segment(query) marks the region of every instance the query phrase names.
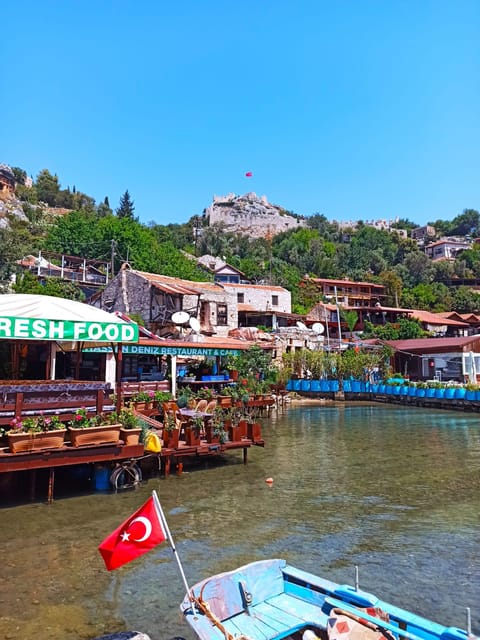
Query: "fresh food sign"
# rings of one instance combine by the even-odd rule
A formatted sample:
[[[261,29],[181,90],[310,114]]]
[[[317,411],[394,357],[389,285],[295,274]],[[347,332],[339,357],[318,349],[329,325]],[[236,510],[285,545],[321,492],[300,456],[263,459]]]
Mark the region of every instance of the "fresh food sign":
[[[4,316],[0,316],[0,339],[14,339],[37,340],[107,342],[138,342],[138,325],[131,323],[72,321],[64,320],[38,319]]]

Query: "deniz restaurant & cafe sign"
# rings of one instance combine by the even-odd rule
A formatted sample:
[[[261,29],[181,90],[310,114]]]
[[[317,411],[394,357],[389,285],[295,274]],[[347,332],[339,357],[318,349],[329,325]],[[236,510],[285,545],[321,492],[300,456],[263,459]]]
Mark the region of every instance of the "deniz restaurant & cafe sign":
[[[125,345],[122,349],[123,354],[138,355],[154,355],[159,356],[163,355],[180,356],[206,356],[210,357],[217,356],[240,355],[241,351],[237,349],[228,349],[201,347],[185,346],[180,347],[144,345]],[[83,352],[94,353],[106,353],[111,352],[111,347],[95,347],[83,349]]]
[[[138,325],[132,323],[73,321],[36,318],[28,318],[0,316],[0,339],[46,340],[59,341],[122,342],[137,342],[139,333]]]

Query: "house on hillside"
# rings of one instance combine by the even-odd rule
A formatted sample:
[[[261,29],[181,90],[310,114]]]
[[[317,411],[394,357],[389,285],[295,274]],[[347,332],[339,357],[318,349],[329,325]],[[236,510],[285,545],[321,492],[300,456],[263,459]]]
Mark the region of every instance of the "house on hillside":
[[[454,261],[462,251],[469,249],[472,243],[468,241],[450,238],[444,238],[433,243],[429,244],[425,247],[425,254],[434,261],[443,260],[449,260]]]
[[[436,314],[442,317],[452,320],[456,320],[459,322],[467,323],[469,327],[466,335],[475,335],[480,332],[480,315],[472,313],[468,313],[460,314],[456,312],[444,312]]]
[[[301,281],[299,286],[314,286],[318,291],[319,295],[328,301],[337,303],[344,307],[372,307],[380,303],[385,297],[385,286],[375,283],[350,281],[346,279],[328,279],[309,277],[307,276]]]
[[[237,327],[237,300],[235,295],[220,285],[210,282],[195,282],[167,276],[134,270],[126,263],[115,277],[108,283],[104,290],[91,301],[94,305],[106,310],[123,312],[129,315],[136,313],[142,317],[148,329],[158,335],[168,335],[176,331],[171,315],[178,311],[184,311],[199,321],[201,333],[227,337],[229,330]]]
[[[291,293],[286,288],[270,285],[257,285],[241,283],[224,283],[223,288],[236,298],[238,314],[238,327],[262,326],[274,330],[294,324],[297,317],[291,314]]]
[[[197,263],[200,267],[213,274],[214,282],[221,283],[228,283],[239,284],[242,282],[248,282],[242,272],[231,265],[230,265],[220,258],[208,255],[204,255],[197,259]]]
[[[467,337],[437,338],[427,338],[407,340],[387,341],[387,345],[391,346],[394,350],[392,365],[395,371],[408,376],[413,380],[423,380],[427,379],[450,380],[461,382],[480,382],[480,336],[471,336]]]
[[[411,238],[418,244],[416,245],[422,246],[431,239],[435,237],[436,231],[434,227],[430,225],[425,225],[420,227],[414,228],[411,232]]]

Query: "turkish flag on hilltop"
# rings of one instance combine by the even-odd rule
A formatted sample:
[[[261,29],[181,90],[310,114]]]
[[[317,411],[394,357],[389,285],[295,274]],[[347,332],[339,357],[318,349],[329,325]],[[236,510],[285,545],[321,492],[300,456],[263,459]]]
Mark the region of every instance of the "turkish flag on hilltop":
[[[249,171],[245,173],[245,176],[248,177],[252,177],[253,175],[254,174],[250,171]]]
[[[124,522],[101,543],[98,548],[108,570],[116,569],[150,550],[157,545],[166,540],[166,534],[155,505],[153,496],[147,502]]]

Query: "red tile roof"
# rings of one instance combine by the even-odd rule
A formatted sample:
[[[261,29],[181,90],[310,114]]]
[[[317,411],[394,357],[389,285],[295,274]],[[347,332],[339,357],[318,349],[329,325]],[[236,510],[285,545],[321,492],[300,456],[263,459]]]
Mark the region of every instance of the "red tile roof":
[[[424,338],[404,340],[400,340],[386,341],[386,344],[399,351],[407,351],[434,352],[436,348],[444,350],[448,348],[460,350],[469,345],[480,340],[480,336],[476,336],[460,337],[430,338]]]

